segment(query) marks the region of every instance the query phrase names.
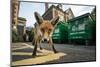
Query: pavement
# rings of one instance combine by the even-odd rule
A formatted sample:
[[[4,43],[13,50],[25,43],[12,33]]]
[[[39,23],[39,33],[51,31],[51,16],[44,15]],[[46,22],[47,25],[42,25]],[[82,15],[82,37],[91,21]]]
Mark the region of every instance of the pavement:
[[[95,45],[89,46],[82,45],[68,44],[54,44],[55,47],[58,52],[59,53],[54,54],[51,48],[51,46],[45,43],[42,43],[41,45],[43,49],[41,51],[38,47],[37,54],[37,56],[36,57],[32,57],[32,53],[34,46],[29,42],[25,43],[12,43],[11,47],[12,46],[11,52],[12,51],[11,53],[12,57],[12,64],[11,62],[12,66],[28,65],[33,65],[44,64],[48,64],[63,63],[82,62],[96,61],[96,47]]]

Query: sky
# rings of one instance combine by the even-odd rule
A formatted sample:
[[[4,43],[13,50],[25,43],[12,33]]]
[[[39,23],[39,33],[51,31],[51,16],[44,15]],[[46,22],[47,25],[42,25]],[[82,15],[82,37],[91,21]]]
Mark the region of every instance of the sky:
[[[34,27],[34,23],[36,22],[34,15],[34,13],[35,11],[39,13],[41,16],[45,11],[45,4],[44,3],[40,3],[28,2],[20,2],[20,4],[19,15],[17,16],[21,17],[26,18],[27,22],[26,20],[26,27]],[[69,8],[71,8],[75,17],[76,17],[89,12],[90,14],[92,10],[93,10],[94,6],[86,6],[80,5],[82,6],[78,5],[73,5],[65,4],[67,5],[63,4],[62,8],[64,11],[68,9]],[[49,8],[50,7],[52,4],[49,4]],[[58,4],[53,4],[55,5],[56,5]]]

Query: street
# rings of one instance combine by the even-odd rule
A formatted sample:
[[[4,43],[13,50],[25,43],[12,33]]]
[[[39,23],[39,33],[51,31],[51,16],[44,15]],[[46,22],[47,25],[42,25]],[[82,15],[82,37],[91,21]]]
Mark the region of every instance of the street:
[[[29,42],[25,43],[12,43],[11,47],[12,46],[11,52],[12,50],[11,56],[12,54],[12,66],[23,65],[32,65],[43,64],[58,63],[63,63],[67,62],[65,63],[74,62],[79,62],[92,61],[96,61],[96,46],[92,45],[92,46],[81,45],[67,44],[54,44],[55,47],[58,52],[59,53],[54,54],[52,50],[50,45],[43,43],[41,45],[43,49],[41,51],[38,47],[37,53],[37,56],[36,57],[32,57],[32,53],[34,46],[30,43],[32,42]]]

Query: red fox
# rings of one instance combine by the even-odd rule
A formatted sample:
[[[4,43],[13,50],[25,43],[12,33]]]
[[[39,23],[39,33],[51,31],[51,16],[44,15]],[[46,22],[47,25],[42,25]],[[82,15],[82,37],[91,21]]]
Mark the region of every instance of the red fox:
[[[59,17],[56,17],[51,20],[52,21],[46,20],[45,20],[41,17],[43,16],[38,15],[40,14],[36,12],[34,13],[35,17],[36,20],[38,22],[36,23],[35,24],[34,37],[32,42],[34,45],[33,53],[32,56],[36,56],[37,48],[38,44],[39,45],[41,50],[42,48],[40,45],[41,41],[44,42],[46,42],[51,45],[54,52],[54,53],[58,53],[57,52],[53,44],[52,37],[53,32],[55,27],[56,26],[59,19]]]

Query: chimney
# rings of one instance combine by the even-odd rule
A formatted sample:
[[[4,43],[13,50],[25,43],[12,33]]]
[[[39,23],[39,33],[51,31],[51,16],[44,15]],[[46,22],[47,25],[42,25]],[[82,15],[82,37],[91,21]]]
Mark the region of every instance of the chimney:
[[[45,3],[45,11],[47,11],[48,7],[48,3]]]
[[[58,4],[57,7],[58,8],[62,9],[62,4]]]

